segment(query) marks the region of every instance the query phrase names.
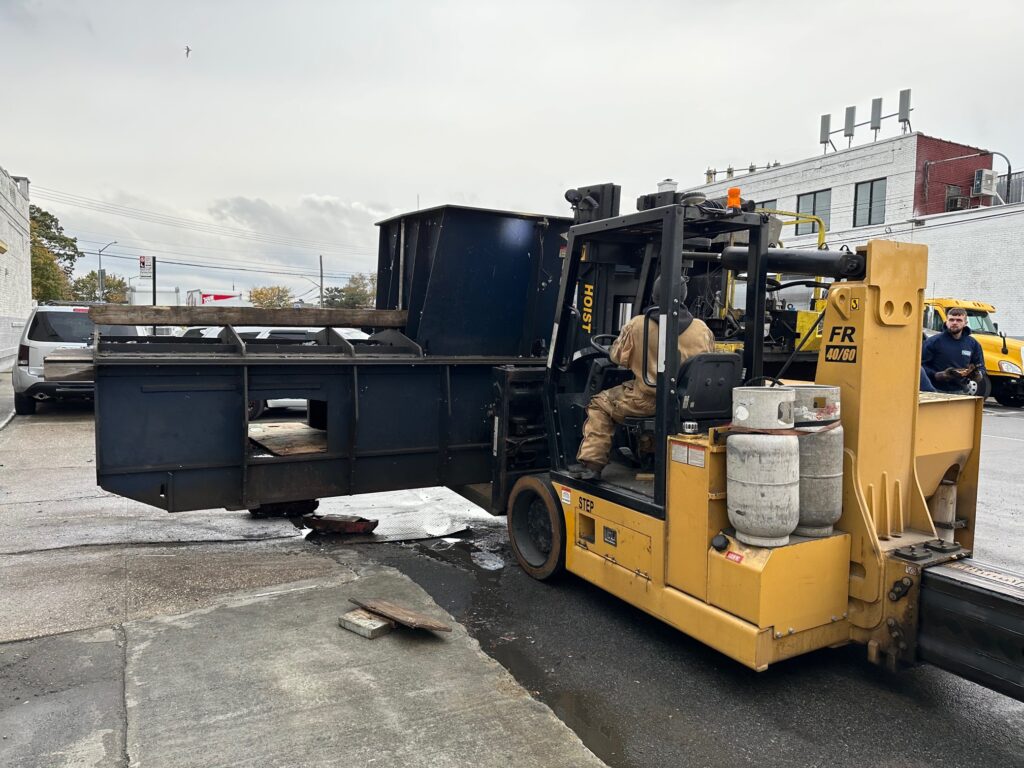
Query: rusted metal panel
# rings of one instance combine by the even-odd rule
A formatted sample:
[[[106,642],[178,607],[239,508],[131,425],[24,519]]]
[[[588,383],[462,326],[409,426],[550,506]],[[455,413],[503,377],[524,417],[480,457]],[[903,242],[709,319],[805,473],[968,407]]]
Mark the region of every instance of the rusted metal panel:
[[[326,533],[355,534],[363,534],[372,532],[378,525],[378,520],[342,514],[307,514],[302,517],[303,525],[315,531]]]

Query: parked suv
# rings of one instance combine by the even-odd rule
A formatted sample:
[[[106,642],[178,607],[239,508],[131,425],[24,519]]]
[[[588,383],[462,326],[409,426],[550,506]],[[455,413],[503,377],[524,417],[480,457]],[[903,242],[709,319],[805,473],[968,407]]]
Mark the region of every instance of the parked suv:
[[[57,349],[86,348],[91,345],[96,326],[88,315],[89,305],[71,305],[43,304],[33,309],[28,318],[18,349],[17,358],[12,373],[16,413],[24,415],[35,413],[37,402],[72,399],[91,399],[94,394],[94,383],[90,381],[45,381],[43,374],[43,364],[45,357]],[[99,330],[102,336],[145,336],[145,329],[134,326],[114,326],[100,325]]]

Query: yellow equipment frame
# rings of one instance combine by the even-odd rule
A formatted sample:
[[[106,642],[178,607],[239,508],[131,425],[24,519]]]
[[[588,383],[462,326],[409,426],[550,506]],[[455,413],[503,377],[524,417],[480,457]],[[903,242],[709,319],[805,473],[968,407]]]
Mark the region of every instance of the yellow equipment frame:
[[[771,663],[817,649],[854,642],[867,644],[869,659],[890,661],[913,658],[921,567],[896,556],[896,550],[937,539],[928,503],[942,484],[956,484],[956,514],[967,526],[956,530],[956,540],[966,549],[972,545],[978,474],[982,401],[978,398],[950,395],[919,395],[920,337],[928,249],[921,245],[874,240],[865,247],[866,273],[862,281],[837,283],[828,293],[816,382],[840,387],[845,440],[843,511],[833,536],[815,539],[793,536],[789,545],[772,549],[745,546],[731,536],[722,552],[711,547],[711,539],[728,527],[726,505],[725,438],[714,428],[704,435],[676,435],[669,438],[665,520],[658,519],[563,482],[554,485],[565,519],[567,569],[753,669],[764,670]]]

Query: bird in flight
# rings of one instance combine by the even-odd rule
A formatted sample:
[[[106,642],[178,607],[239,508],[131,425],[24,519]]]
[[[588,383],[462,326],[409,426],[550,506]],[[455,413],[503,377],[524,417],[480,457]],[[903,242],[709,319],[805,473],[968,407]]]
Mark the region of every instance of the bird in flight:
[[[187,45],[186,44],[185,50],[186,58],[189,58],[192,49]]]

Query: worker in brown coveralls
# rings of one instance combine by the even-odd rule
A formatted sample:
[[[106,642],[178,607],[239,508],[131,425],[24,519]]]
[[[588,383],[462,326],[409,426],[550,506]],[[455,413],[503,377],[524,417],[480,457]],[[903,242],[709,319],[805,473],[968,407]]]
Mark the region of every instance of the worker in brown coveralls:
[[[615,425],[623,422],[626,417],[647,417],[656,413],[656,391],[644,383],[642,374],[643,314],[632,318],[621,330],[619,336],[611,346],[609,356],[612,361],[631,370],[635,378],[620,385],[597,393],[590,401],[587,408],[587,418],[583,428],[583,437],[576,460],[586,468],[588,477],[598,477],[608,462]],[[685,282],[682,287],[679,345],[680,364],[695,355],[714,351],[714,335],[703,321],[692,317],[685,308]],[[656,381],[659,355],[657,322],[651,317],[648,335],[648,381]],[[660,305],[660,276],[652,287],[652,302]]]

